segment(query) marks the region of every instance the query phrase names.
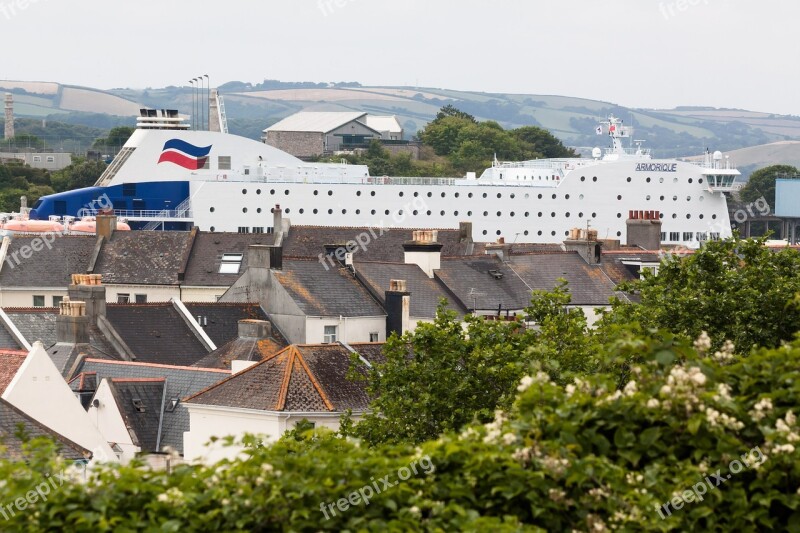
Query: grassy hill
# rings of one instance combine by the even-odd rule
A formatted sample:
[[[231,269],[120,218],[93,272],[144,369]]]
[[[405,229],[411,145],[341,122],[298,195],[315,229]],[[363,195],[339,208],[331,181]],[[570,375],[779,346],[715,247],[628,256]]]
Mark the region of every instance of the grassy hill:
[[[613,113],[636,128],[635,138],[646,140],[645,146],[655,149],[657,157],[685,156],[702,153],[707,148],[724,151],[787,140],[800,140],[800,117],[777,115],[753,111],[704,107],[681,107],[674,109],[634,109],[613,103],[579,98],[549,95],[487,93],[428,88],[400,87],[365,87],[355,83],[332,84],[307,82],[294,83],[267,80],[259,85],[232,81],[221,86],[232,133],[258,138],[262,129],[282,118],[301,110],[356,110],[379,114],[396,114],[409,135],[424,127],[443,105],[451,104],[483,120],[495,120],[505,127],[535,125],[547,128],[568,145],[588,150],[595,145],[606,145],[606,139],[593,135],[597,120]],[[100,117],[117,116],[116,121],[131,121],[140,106],[177,108],[188,115],[192,107],[192,90],[188,87],[101,90],[60,85],[56,83],[0,81],[0,91],[14,92],[18,116],[41,117],[52,116],[64,121],[99,127]]]

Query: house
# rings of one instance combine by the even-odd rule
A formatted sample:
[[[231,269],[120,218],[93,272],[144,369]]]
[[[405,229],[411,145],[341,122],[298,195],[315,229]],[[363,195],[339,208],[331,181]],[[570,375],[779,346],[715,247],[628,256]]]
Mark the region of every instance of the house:
[[[92,458],[91,451],[67,438],[34,419],[4,399],[0,398],[0,442],[1,446],[0,456],[4,459],[14,461],[23,461],[26,457],[25,444],[31,439],[43,437],[51,439],[56,444],[59,456],[66,460],[79,461],[87,461]],[[23,439],[19,429],[23,431],[25,438]]]
[[[190,429],[185,435],[185,460],[213,462],[223,458],[233,458],[242,448],[242,444],[228,447],[212,442],[212,438],[230,436],[240,439],[246,434],[253,434],[267,442],[275,441],[301,421],[306,420],[317,426],[338,430],[341,415],[350,410],[354,420],[359,420],[368,407],[369,400],[365,382],[348,379],[351,357],[362,350],[374,357],[376,344],[333,344],[292,345],[263,361],[255,364],[187,399],[185,403],[189,411]],[[369,366],[369,359],[362,356],[362,360]]]
[[[287,343],[283,337],[269,321],[246,319],[238,321],[238,334],[236,338],[222,345],[202,359],[193,364],[192,367],[206,368],[231,369],[235,367],[237,362],[258,362],[270,357],[286,347]]]
[[[380,133],[381,140],[398,141],[402,140],[404,132],[403,129],[396,116],[392,115],[385,116],[367,115],[365,118],[365,124],[370,128]]]
[[[294,114],[265,129],[262,138],[265,143],[302,159],[306,159],[355,147],[363,147],[374,139],[381,140],[381,132],[367,125],[366,120],[367,114],[363,112],[316,112],[303,111]]]
[[[82,357],[69,383],[73,395],[80,400],[99,431],[107,441],[117,444],[120,450],[120,460],[126,462],[136,456],[144,456],[151,465],[163,464],[167,456],[163,449],[171,449],[181,456],[184,451],[183,435],[189,428],[189,415],[184,403],[184,399],[230,376],[229,370],[184,367],[180,366],[108,360]]]
[[[31,350],[19,366],[0,396],[4,400],[29,417],[68,440],[89,451],[93,461],[118,461],[117,455],[95,426],[80,402],[60,373],[40,342],[35,342]]]

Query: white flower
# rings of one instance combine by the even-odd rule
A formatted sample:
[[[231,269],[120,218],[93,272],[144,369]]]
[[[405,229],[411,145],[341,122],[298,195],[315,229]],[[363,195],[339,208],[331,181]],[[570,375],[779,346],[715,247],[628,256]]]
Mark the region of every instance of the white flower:
[[[274,468],[271,464],[267,463],[263,463],[261,467],[262,471],[267,472],[267,473],[272,472]]]
[[[572,384],[567,384],[565,387],[565,391],[567,396],[570,397],[575,393],[576,389],[576,387]]]
[[[624,388],[624,393],[626,396],[630,396],[634,395],[637,391],[637,386],[636,381],[632,380],[633,381],[628,382]]]
[[[661,395],[666,396],[670,395],[672,391],[671,387],[669,385],[665,385],[661,387],[660,392]]]
[[[517,388],[518,392],[523,392],[526,390],[533,384],[534,380],[531,376],[526,375],[521,379],[520,383]]]
[[[409,510],[410,513],[416,516],[420,516],[421,514],[421,512],[418,506],[412,506]]]
[[[650,399],[649,399],[646,405],[649,408],[655,408],[659,407],[660,403],[658,399],[652,398]]]
[[[708,332],[703,331],[699,337],[694,341],[694,346],[699,353],[704,354],[711,348],[711,340],[707,333]]]
[[[792,444],[785,444],[774,447],[774,452],[779,453],[788,453],[790,454],[794,452],[795,448]]]
[[[508,432],[510,433],[507,433],[503,434],[502,439],[505,445],[510,445],[516,442],[516,436],[512,433]]]
[[[691,378],[694,383],[701,386],[705,384],[707,379],[705,375],[701,371],[695,367],[692,367]]]

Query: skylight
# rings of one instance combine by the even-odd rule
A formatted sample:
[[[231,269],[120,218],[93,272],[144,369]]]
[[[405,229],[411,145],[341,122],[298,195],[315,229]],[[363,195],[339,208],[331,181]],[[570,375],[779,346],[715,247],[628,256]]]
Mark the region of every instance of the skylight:
[[[223,253],[222,259],[219,270],[219,273],[226,274],[238,274],[240,268],[243,256],[243,253]]]

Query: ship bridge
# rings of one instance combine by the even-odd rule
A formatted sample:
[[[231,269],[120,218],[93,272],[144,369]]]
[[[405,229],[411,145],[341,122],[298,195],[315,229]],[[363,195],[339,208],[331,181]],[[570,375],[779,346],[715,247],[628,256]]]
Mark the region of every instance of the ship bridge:
[[[733,168],[728,155],[723,157],[721,151],[715,151],[713,155],[707,152],[704,162],[699,165],[702,168],[701,173],[704,177],[706,184],[706,189],[710,192],[732,192],[737,188],[736,177],[741,175],[739,171]]]

